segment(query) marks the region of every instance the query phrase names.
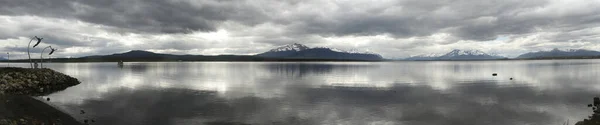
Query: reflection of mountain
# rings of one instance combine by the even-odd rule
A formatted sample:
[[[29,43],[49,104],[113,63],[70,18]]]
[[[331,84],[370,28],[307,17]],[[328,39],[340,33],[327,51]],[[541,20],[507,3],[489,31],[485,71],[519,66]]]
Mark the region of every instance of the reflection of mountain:
[[[84,103],[67,106],[67,111],[77,117],[95,118],[98,124],[128,125],[133,124],[155,125],[212,123],[283,124],[367,124],[384,121],[393,124],[428,125],[436,124],[445,125],[514,125],[523,123],[536,124],[550,124],[563,122],[562,114],[552,114],[567,106],[580,107],[588,102],[590,97],[594,96],[596,92],[592,91],[562,91],[558,93],[553,90],[541,90],[526,86],[508,86],[484,81],[475,82],[464,85],[454,86],[446,90],[441,91],[428,86],[397,85],[386,88],[324,86],[316,88],[288,88],[281,97],[271,98],[263,98],[250,96],[238,98],[223,98],[215,92],[168,88],[151,88],[121,89],[111,90],[98,99],[85,100]],[[79,109],[84,109],[89,115],[83,116],[79,114]],[[549,111],[531,107],[545,106]]]
[[[326,74],[331,72],[334,66],[333,65],[321,64],[307,64],[287,63],[283,63],[279,64],[274,64],[264,65],[264,67],[274,74],[292,76],[300,76],[300,77],[304,76],[308,74],[316,74],[314,75],[322,74]]]
[[[127,67],[124,68],[128,68],[132,71],[138,73],[145,73],[148,69],[149,65],[148,67],[148,64],[132,64],[134,65],[130,65]]]
[[[272,64],[263,65],[268,71],[274,74],[282,75],[295,76],[302,77],[308,75],[330,75],[333,71],[337,70],[341,72],[348,72],[348,70],[365,70],[369,68],[376,68],[379,66],[377,65],[366,65],[344,64],[339,64],[317,63],[274,63]]]

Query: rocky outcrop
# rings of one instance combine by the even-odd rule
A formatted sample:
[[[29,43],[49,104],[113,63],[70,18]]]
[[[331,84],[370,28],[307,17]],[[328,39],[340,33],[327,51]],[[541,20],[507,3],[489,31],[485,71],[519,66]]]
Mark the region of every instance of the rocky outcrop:
[[[26,95],[0,95],[0,125],[83,125],[72,117],[65,113],[41,101]]]
[[[45,68],[43,69],[16,68],[15,68],[0,68],[0,94],[21,95],[30,95],[34,96],[45,95],[68,88],[68,87],[76,85],[80,83],[77,79],[53,70]]]

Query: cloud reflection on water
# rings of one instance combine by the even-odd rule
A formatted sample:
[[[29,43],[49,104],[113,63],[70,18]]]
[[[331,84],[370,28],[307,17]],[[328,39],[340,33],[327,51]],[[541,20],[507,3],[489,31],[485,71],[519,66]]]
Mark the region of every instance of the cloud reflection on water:
[[[163,125],[176,123],[195,124],[207,122],[222,121],[253,124],[352,124],[359,125],[377,123],[424,125],[436,124],[445,125],[491,125],[550,124],[564,122],[560,117],[567,114],[555,114],[563,110],[572,108],[585,110],[585,105],[595,93],[590,91],[567,91],[563,92],[545,91],[540,91],[528,86],[504,86],[493,83],[483,82],[454,87],[447,91],[440,91],[428,86],[397,85],[389,88],[324,86],[317,88],[294,88],[281,97],[271,98],[264,98],[253,96],[249,96],[237,98],[223,98],[215,91],[201,91],[188,89],[166,88],[140,87],[136,89],[125,88],[112,90],[98,99],[85,100],[82,104],[68,105],[66,109],[84,109],[90,114],[85,117],[97,119],[98,124],[131,124]],[[71,110],[72,114],[76,114],[79,110]]]
[[[489,125],[524,124],[559,124],[568,120],[579,120],[589,115],[585,107],[591,97],[596,96],[600,88],[597,84],[600,67],[597,60],[550,60],[546,61],[420,62],[368,62],[346,63],[333,62],[279,63],[247,62],[157,63],[128,63],[122,70],[112,63],[70,64],[47,64],[52,68],[81,79],[82,84],[51,95],[54,104],[78,117],[79,108],[88,110],[100,123],[121,124],[183,124],[202,123],[212,121],[224,121],[257,124],[270,124],[274,123],[289,124],[358,124],[381,123],[418,125],[435,124],[454,125],[485,124]],[[493,77],[490,73],[498,73],[498,77]],[[236,105],[245,100],[244,105]],[[507,80],[512,76],[516,80]]]

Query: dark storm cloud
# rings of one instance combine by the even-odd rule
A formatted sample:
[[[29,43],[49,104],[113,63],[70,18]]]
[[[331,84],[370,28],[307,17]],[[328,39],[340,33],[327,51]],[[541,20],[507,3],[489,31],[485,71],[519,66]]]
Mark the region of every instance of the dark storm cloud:
[[[112,42],[109,40],[101,38],[85,37],[75,38],[77,37],[70,37],[63,35],[49,33],[39,36],[43,39],[40,45],[34,48],[32,48],[32,52],[35,51],[39,51],[39,50],[35,48],[42,48],[48,46],[53,46],[54,48],[69,47],[88,47],[92,46],[97,47],[116,47],[120,45],[110,45],[113,44],[120,44],[116,42]],[[27,52],[27,46],[30,41],[30,39],[28,39],[24,41],[20,41],[17,45],[19,46],[10,46],[0,47],[0,48],[4,48],[7,50],[15,52]],[[35,44],[36,40],[32,40],[34,41],[31,41],[31,48]]]
[[[392,5],[388,5],[377,8],[370,8],[362,9],[357,6],[343,6],[343,4],[338,4],[339,10],[325,14],[306,14],[284,21],[289,23],[296,32],[305,33],[316,33],[326,35],[344,36],[345,35],[369,35],[388,34],[398,37],[402,37],[425,36],[440,32],[447,32],[468,40],[490,40],[495,39],[497,35],[504,34],[519,34],[531,32],[535,28],[541,26],[548,26],[553,22],[561,22],[565,24],[574,24],[579,22],[571,21],[567,19],[548,17],[514,17],[522,12],[528,12],[527,10],[543,7],[548,4],[547,1],[538,0],[532,1],[477,1],[469,0],[447,1],[401,1]],[[581,15],[570,18],[586,17],[590,15]]]
[[[171,33],[188,33],[194,31],[215,31],[223,21],[232,21],[249,25],[271,22],[288,25],[291,33],[345,36],[346,35],[367,35],[390,34],[397,37],[403,37],[424,36],[439,32],[449,32],[464,39],[479,40],[490,40],[501,34],[518,34],[531,32],[536,27],[559,25],[585,24],[596,23],[598,14],[592,15],[585,14],[556,17],[551,15],[542,15],[520,16],[519,15],[549,5],[548,1],[543,0],[523,1],[493,1],[489,0],[481,1],[466,0],[450,1],[418,1],[412,0],[391,2],[393,4],[370,8],[364,8],[334,2],[332,6],[320,6],[314,1],[267,1],[273,5],[265,5],[258,7],[250,4],[255,1],[197,1],[175,0],[112,0],[100,1],[78,0],[11,0],[2,2],[0,13],[10,15],[34,15],[73,18],[88,22],[130,29],[137,31]],[[294,10],[304,4],[310,5],[314,4],[316,11],[306,10]],[[317,14],[318,10],[324,10],[328,7],[338,9]],[[282,15],[279,11],[289,11],[289,16]],[[257,4],[265,1],[256,1]],[[588,18],[595,15],[597,18]],[[587,17],[587,20],[578,20]],[[379,3],[369,3],[375,5]],[[488,16],[491,20],[486,20]]]
[[[7,50],[10,52],[15,52],[26,53],[27,52],[27,48],[23,47],[12,47],[8,46],[10,47],[5,47],[2,49]]]
[[[200,44],[196,43],[198,42],[186,41],[164,41],[166,42],[161,42],[157,44],[159,45],[151,46],[154,48],[147,48],[150,49],[168,49],[185,50],[189,50],[193,49],[206,48]]]
[[[67,18],[73,18],[84,21],[93,23],[130,29],[137,31],[155,33],[188,33],[194,31],[213,31],[218,28],[218,23],[229,20],[244,20],[243,24],[255,24],[261,22],[257,20],[264,16],[255,8],[243,3],[247,1],[197,1],[175,0],[103,0],[99,1],[95,0],[4,0],[0,6],[0,14],[11,15],[34,15],[50,17]]]
[[[474,40],[491,40],[502,34],[520,34],[532,32],[536,28],[575,25],[584,25],[597,24],[600,19],[599,14],[586,12],[582,13],[566,14],[557,16],[547,12],[541,13],[536,13],[536,9],[553,9],[547,7],[551,2],[544,0],[520,1],[513,0],[503,1],[483,0],[485,1],[463,0],[423,1],[412,0],[391,2],[381,6],[377,3],[368,3],[379,6],[370,8],[332,2],[330,6],[319,5],[319,1],[211,1],[163,0],[105,0],[101,1],[79,0],[8,0],[1,3],[0,13],[10,15],[38,15],[43,16],[73,18],[88,22],[124,28],[142,32],[181,33],[188,33],[194,31],[215,31],[223,21],[232,21],[248,25],[252,25],[270,22],[286,25],[292,34],[317,34],[325,36],[368,35],[388,34],[399,37],[425,36],[440,32],[448,32],[463,39]],[[303,10],[298,8],[307,6],[314,6],[313,10]],[[254,4],[272,3],[269,5],[254,6]],[[288,14],[283,14],[279,11],[286,11]]]
[[[138,49],[165,50],[183,52],[190,50],[210,54],[230,53],[241,54],[250,54],[268,50],[273,47],[293,43],[299,43],[316,46],[325,45],[343,49],[354,48],[365,48],[388,57],[432,53],[429,49],[436,49],[434,53],[455,49],[472,49],[476,46],[484,47],[488,50],[500,50],[504,53],[516,54],[516,51],[525,51],[559,46],[577,48],[597,49],[594,45],[599,40],[598,29],[593,29],[600,25],[600,1],[570,0],[449,0],[426,1],[420,0],[382,0],[377,2],[356,0],[350,1],[296,0],[273,1],[269,0],[102,0],[0,0],[0,16],[6,20],[0,20],[4,32],[0,33],[0,39],[12,39],[37,35],[50,35],[62,41],[55,41],[57,45],[101,48],[107,45],[95,43],[89,44],[81,37],[98,37],[108,44],[131,42]],[[475,42],[495,40],[500,37],[511,38],[503,42],[512,44],[513,49],[502,48],[498,46],[488,46]],[[242,45],[240,41],[259,46],[260,50],[253,50],[221,45]],[[214,36],[209,35],[197,36],[203,33],[224,32],[226,35]],[[163,39],[157,37],[142,38],[155,35],[176,36]],[[390,37],[385,39],[372,38],[372,36]],[[572,41],[581,42],[577,44],[565,44]],[[64,22],[79,24],[66,26]],[[449,35],[439,39],[436,35]],[[536,38],[515,40],[532,36]],[[220,39],[209,39],[216,36]],[[36,21],[24,21],[33,19]],[[150,43],[142,45],[138,43]]]

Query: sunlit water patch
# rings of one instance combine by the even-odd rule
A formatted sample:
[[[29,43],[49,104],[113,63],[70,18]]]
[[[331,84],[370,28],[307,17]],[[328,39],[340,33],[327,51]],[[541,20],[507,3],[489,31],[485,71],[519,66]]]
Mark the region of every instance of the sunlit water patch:
[[[98,124],[146,125],[151,124],[161,125],[168,124],[352,124],[360,125],[371,124],[426,125],[503,125],[560,124],[568,120],[577,122],[590,114],[586,106],[592,97],[597,96],[600,88],[599,80],[600,60],[541,60],[537,61],[442,61],[420,62],[161,62],[127,63],[121,69],[114,63],[53,63],[44,65],[77,78],[83,83],[48,96],[53,99],[48,103],[80,119],[95,119]],[[26,67],[28,64],[10,64]],[[85,110],[86,114],[81,114],[79,110]]]

